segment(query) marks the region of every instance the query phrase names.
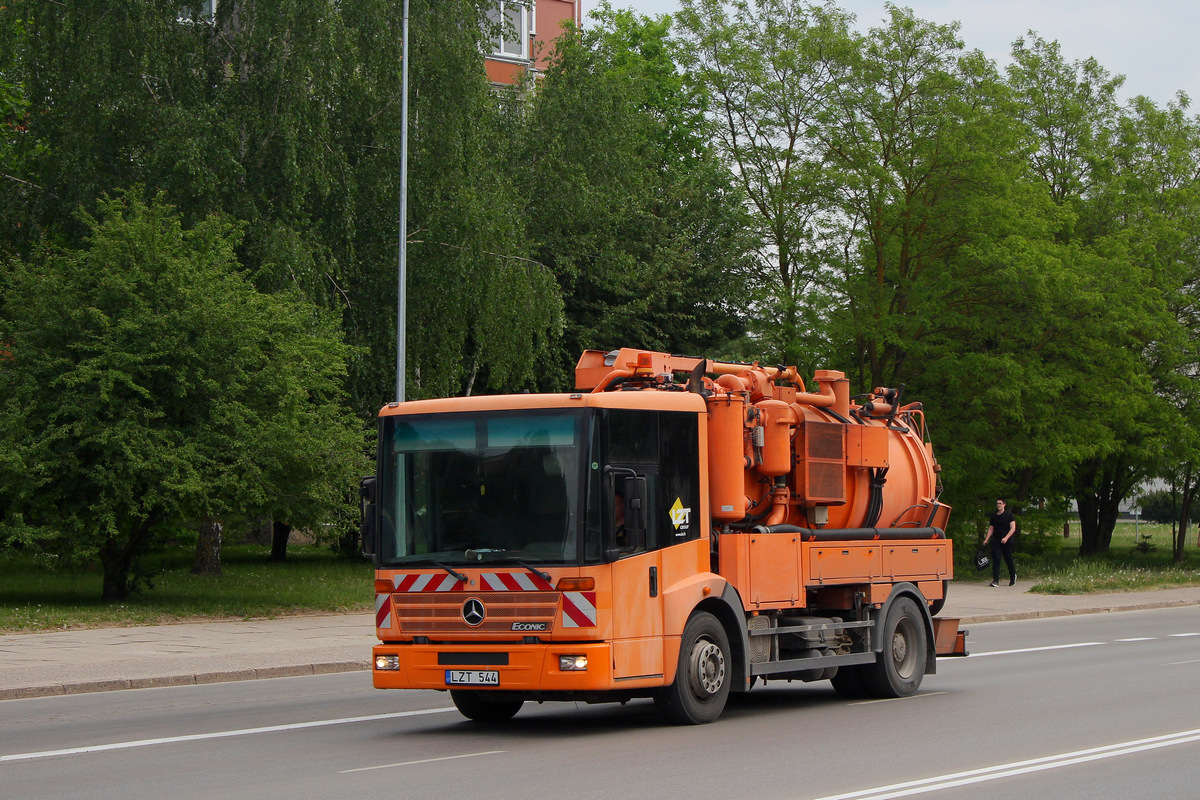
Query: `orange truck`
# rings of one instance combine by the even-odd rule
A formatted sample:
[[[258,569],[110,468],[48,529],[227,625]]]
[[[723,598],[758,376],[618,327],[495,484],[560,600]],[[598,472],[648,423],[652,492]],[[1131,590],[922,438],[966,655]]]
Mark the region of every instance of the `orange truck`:
[[[852,401],[843,373],[818,370],[811,392],[795,370],[625,349],[582,354],[573,393],[448,398],[388,404],[380,413],[377,474],[361,481],[363,550],[374,557],[377,637],[372,667],[375,687],[445,690],[468,719],[496,722],[512,718],[526,701],[620,702],[648,696],[669,721],[682,724],[712,723],[721,714],[730,692],[748,692],[757,680],[829,681],[843,697],[900,697],[914,694],[941,655],[965,655],[965,634],[954,620],[937,618],[952,574],[952,545],[943,532],[951,509],[938,501],[940,483],[920,404],[902,405],[901,391],[882,389]]]

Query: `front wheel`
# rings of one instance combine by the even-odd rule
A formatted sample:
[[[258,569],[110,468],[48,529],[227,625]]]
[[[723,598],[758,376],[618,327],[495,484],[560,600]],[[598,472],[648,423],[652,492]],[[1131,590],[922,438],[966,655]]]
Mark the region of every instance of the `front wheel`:
[[[718,619],[706,612],[698,612],[687,622],[682,637],[677,672],[674,682],[656,693],[654,699],[659,712],[670,722],[677,724],[703,724],[715,721],[722,713],[728,697],[731,682],[728,638]]]
[[[928,647],[928,642],[924,620],[915,602],[910,597],[902,597],[891,603],[881,632],[883,647],[876,662],[864,667],[862,677],[865,686],[872,696],[883,698],[905,697],[916,693],[923,679]]]
[[[450,690],[451,698],[458,710],[467,718],[479,722],[501,722],[509,720],[519,711],[523,704],[523,700],[491,699],[488,692],[469,690]]]

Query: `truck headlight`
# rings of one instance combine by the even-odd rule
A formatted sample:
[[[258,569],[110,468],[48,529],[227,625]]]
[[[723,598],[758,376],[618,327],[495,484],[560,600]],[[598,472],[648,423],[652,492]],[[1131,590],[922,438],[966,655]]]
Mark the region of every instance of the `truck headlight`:
[[[399,659],[398,655],[375,655],[375,670],[388,670],[393,671],[399,669]]]
[[[588,664],[587,655],[562,655],[560,658],[560,671],[586,671]]]

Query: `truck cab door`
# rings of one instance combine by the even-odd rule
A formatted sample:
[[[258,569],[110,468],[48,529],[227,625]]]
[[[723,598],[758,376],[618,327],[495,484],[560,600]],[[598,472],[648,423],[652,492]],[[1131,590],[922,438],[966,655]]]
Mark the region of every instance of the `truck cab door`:
[[[657,550],[624,558],[613,564],[613,675],[618,679],[663,674],[663,616],[662,597],[659,584],[661,573],[661,553]]]
[[[663,611],[661,585],[661,552],[658,548],[657,520],[647,510],[655,507],[656,475],[627,476],[618,473],[614,478],[613,506],[610,514],[611,548],[607,551],[615,559],[612,563],[613,619],[613,674],[616,679],[663,675]]]

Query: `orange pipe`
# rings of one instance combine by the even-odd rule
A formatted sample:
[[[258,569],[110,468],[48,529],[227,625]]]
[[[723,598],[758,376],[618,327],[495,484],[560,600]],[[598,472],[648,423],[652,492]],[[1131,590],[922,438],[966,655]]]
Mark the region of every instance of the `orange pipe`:
[[[798,392],[795,398],[794,402],[811,406],[828,408],[834,406],[837,398],[835,394],[834,387],[829,383],[819,382],[820,393],[802,392]]]
[[[716,384],[731,392],[745,392],[749,391],[749,384],[747,380],[739,376],[726,373],[717,378]]]
[[[781,485],[776,487],[772,494],[772,508],[770,513],[766,520],[761,524],[768,526],[780,524],[786,519],[788,512],[789,491],[785,485]]]
[[[625,369],[613,369],[590,393],[600,393],[606,390],[606,388],[614,379],[625,377],[632,377],[633,373],[629,370]]]

